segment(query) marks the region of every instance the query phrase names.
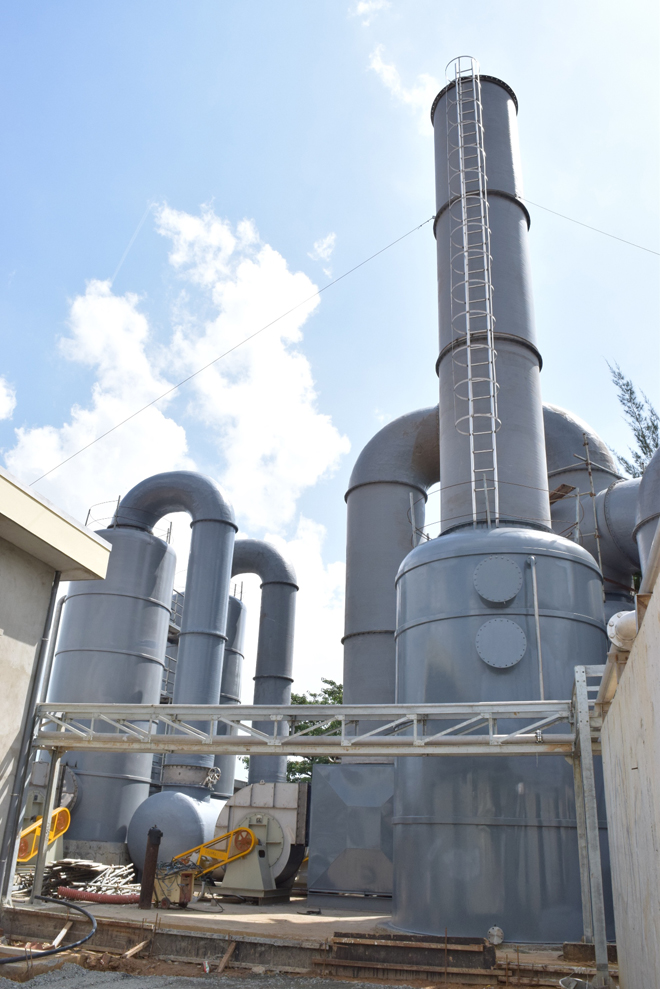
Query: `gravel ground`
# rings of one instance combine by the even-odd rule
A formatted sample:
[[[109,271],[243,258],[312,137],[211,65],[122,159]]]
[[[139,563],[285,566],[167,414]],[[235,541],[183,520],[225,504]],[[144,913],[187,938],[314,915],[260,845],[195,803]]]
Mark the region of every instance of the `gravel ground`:
[[[101,972],[85,969],[73,964],[65,964],[62,968],[38,975],[28,982],[31,989],[85,989],[95,987],[116,986],[118,982],[131,983],[130,989],[162,989],[167,986],[176,989],[202,989],[200,982],[209,989],[291,989],[336,989],[357,989],[366,985],[365,983],[342,981],[302,976],[294,977],[274,974],[261,976],[255,975],[237,977],[225,976],[218,978],[211,975],[193,978],[177,976],[136,976],[119,972]],[[17,983],[0,977],[0,989],[16,989]],[[409,987],[388,984],[386,989],[409,989]]]

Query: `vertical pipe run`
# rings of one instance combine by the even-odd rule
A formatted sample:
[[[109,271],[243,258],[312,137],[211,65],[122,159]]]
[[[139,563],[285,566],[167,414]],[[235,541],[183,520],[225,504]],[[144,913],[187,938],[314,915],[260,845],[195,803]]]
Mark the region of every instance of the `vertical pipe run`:
[[[39,695],[39,703],[45,702],[48,690],[53,661],[61,619],[62,611],[64,604],[68,600],[68,596],[64,594],[57,602],[53,621],[49,638],[48,649],[44,667]]]
[[[540,699],[545,700],[543,668],[541,639],[538,595],[537,572],[537,562],[535,556],[530,556],[529,560],[531,568],[532,580],[535,627],[538,657],[539,683]]]
[[[24,722],[14,776],[12,794],[9,803],[0,853],[0,901],[5,902],[10,901],[15,871],[20,833],[20,825],[24,811],[25,791],[28,775],[32,737],[34,727],[35,707],[38,700],[47,652],[47,648],[59,586],[61,571],[55,571],[42,636],[36,652],[32,678],[26,703]]]

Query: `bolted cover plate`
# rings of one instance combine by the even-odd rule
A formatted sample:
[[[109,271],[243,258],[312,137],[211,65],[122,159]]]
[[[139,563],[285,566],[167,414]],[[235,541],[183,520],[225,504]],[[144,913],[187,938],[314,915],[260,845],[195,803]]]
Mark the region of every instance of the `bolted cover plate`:
[[[527,642],[523,629],[514,621],[504,618],[495,618],[484,623],[478,630],[475,642],[477,651],[480,657],[484,662],[493,667],[503,669],[516,665],[525,654]]]
[[[473,578],[474,586],[482,598],[493,603],[504,603],[514,598],[522,586],[522,573],[516,562],[508,556],[497,556],[493,555],[486,558],[479,563],[475,569]]]

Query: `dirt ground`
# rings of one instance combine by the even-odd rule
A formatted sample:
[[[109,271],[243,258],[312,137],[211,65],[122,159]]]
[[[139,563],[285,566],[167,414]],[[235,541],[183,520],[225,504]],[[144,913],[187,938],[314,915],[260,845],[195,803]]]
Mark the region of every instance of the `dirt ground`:
[[[66,962],[59,967],[37,974],[33,972],[13,975],[11,979],[0,977],[0,989],[10,989],[18,982],[29,981],[31,989],[111,989],[163,989],[168,986],[174,989],[193,989],[200,986],[200,978],[208,989],[340,989],[356,989],[369,985],[383,985],[369,981],[359,982],[338,979],[253,972],[224,974],[218,977],[202,971],[201,966],[133,959],[121,960],[107,956],[89,957],[94,953],[81,953],[74,963]],[[422,984],[388,984],[388,989],[417,989]],[[442,989],[465,989],[464,985],[443,982]]]

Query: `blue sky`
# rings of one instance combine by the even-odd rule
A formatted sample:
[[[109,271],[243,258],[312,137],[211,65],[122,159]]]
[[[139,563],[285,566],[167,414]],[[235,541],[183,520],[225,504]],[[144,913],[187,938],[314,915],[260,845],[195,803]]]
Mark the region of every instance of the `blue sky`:
[[[657,4],[645,0],[535,4],[514,0],[466,5],[434,0],[331,0],[264,2],[26,0],[1,6],[3,231],[0,253],[0,316],[3,332],[4,412],[14,411],[0,422],[0,445],[7,466],[29,481],[206,360],[428,217],[434,210],[433,153],[428,111],[449,59],[464,52],[477,56],[484,72],[504,78],[518,94],[524,182],[530,200],[658,251]],[[214,475],[233,496],[243,533],[277,540],[307,580],[296,663],[299,687],[315,685],[321,675],[340,676],[346,481],[360,448],[386,420],[437,400],[435,252],[428,225],[256,340],[247,350],[152,412],[129,424],[36,486],[79,518],[94,503],[114,498],[148,473],[187,465]],[[624,451],[628,439],[604,361],[615,361],[660,407],[657,258],[530,206],[532,261],[539,346],[544,356],[543,397],[581,415],[612,445]],[[112,286],[110,280],[149,203],[153,205]],[[178,518],[174,537],[185,567],[186,525]]]

